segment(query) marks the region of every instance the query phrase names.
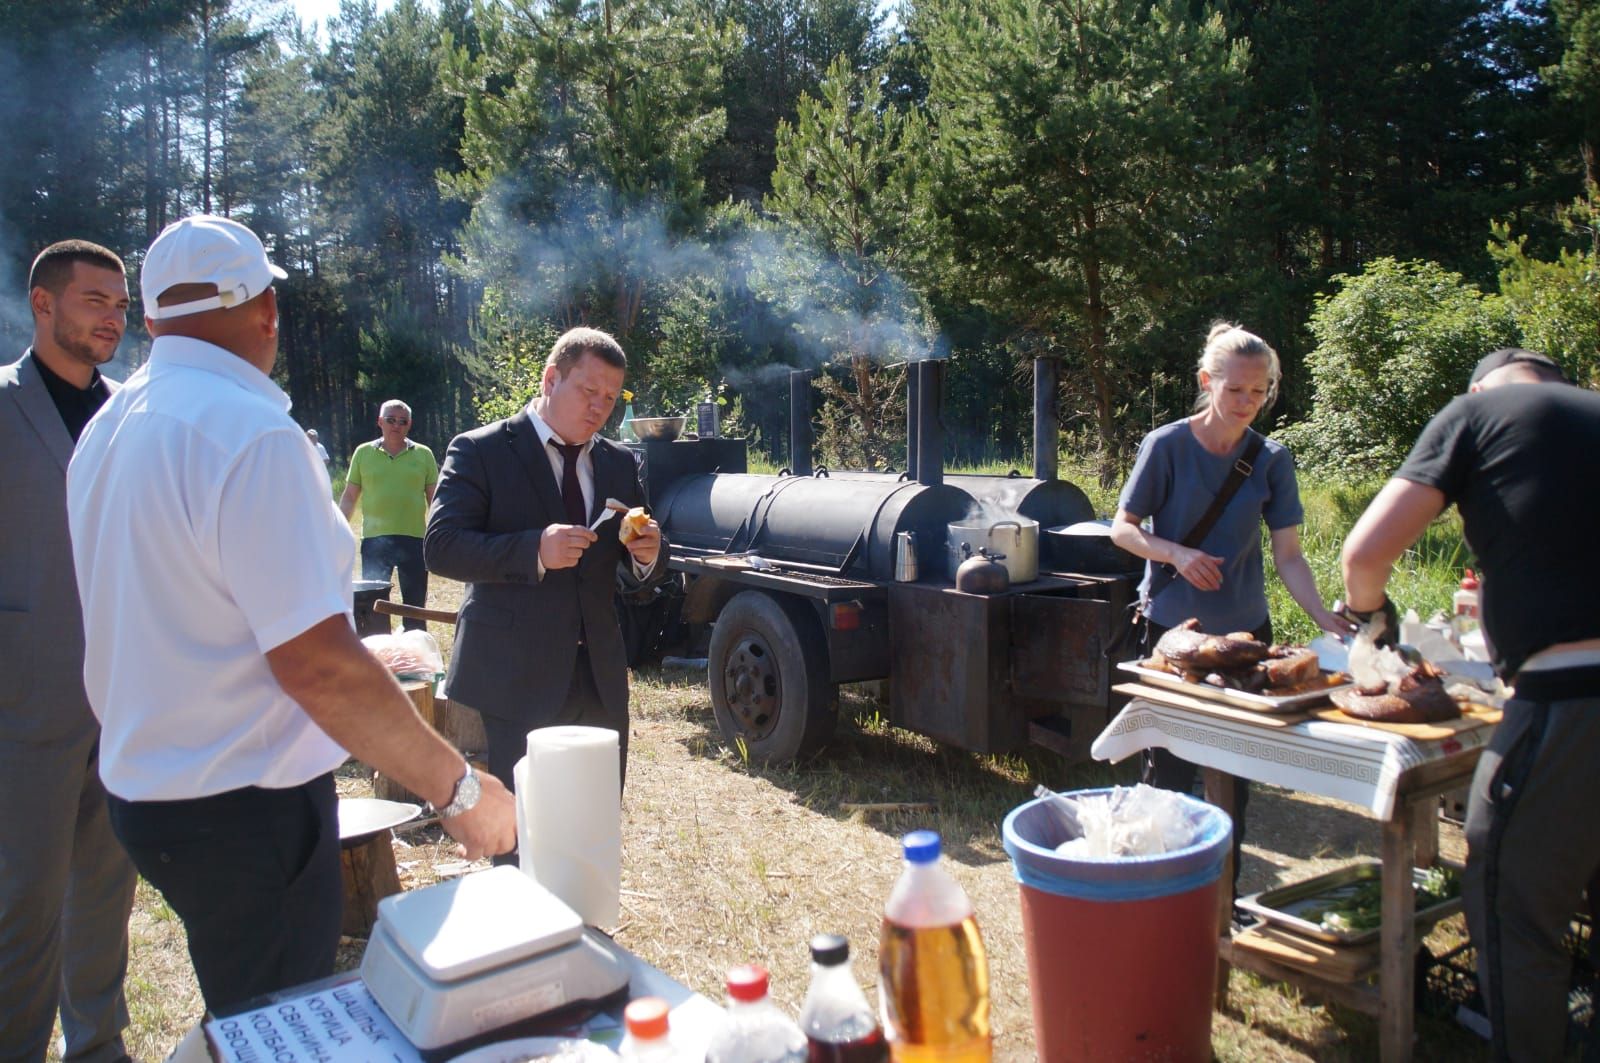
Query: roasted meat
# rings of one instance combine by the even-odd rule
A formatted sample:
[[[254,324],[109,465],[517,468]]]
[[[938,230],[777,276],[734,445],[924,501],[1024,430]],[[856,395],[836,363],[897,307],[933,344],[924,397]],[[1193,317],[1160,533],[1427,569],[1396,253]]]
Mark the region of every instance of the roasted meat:
[[[1426,661],[1412,669],[1397,681],[1378,683],[1334,692],[1331,696],[1334,705],[1348,715],[1375,722],[1396,723],[1424,723],[1439,722],[1458,718],[1461,714],[1460,706],[1445,690],[1441,673]]]
[[[1211,672],[1231,672],[1249,668],[1267,657],[1270,647],[1246,634],[1210,635],[1199,630],[1199,620],[1191,618],[1171,629],[1158,641],[1155,650],[1158,655],[1165,658],[1182,671],[1206,673]]]

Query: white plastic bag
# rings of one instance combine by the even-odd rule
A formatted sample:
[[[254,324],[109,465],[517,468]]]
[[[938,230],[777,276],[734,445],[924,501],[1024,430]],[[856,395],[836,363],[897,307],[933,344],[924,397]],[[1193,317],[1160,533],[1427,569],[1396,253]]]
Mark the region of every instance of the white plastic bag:
[[[398,678],[432,680],[445,671],[441,652],[435,638],[427,631],[407,629],[399,633],[373,635],[363,638],[362,642],[375,657]]]

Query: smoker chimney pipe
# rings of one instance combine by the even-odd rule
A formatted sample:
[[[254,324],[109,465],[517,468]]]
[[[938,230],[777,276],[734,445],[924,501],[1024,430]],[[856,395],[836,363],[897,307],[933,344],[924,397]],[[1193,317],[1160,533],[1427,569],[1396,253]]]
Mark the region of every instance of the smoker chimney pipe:
[[[919,402],[920,390],[920,378],[917,362],[909,362],[906,367],[907,390],[906,413],[907,436],[906,457],[906,472],[910,478],[915,479],[917,475],[917,459],[920,412]]]
[[[813,446],[811,391],[813,372],[806,370],[794,370],[789,373],[790,395],[790,468],[796,476],[811,476],[813,472],[812,450]]]
[[[1041,357],[1034,360],[1033,427],[1034,478],[1040,480],[1056,480],[1058,475],[1059,434],[1057,408],[1059,362],[1056,358]]]
[[[926,486],[942,485],[944,468],[943,462],[944,432],[941,416],[942,398],[945,361],[941,359],[928,359],[914,363],[919,379],[917,394],[917,438],[916,481]]]

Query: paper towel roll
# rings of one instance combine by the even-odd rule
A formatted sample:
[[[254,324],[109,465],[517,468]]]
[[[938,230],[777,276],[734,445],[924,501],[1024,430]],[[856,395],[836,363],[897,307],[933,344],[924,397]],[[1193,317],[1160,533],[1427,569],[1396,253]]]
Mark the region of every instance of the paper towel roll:
[[[618,735],[610,729],[578,726],[561,726],[533,730],[527,736],[527,755],[514,766],[520,868],[575,910],[589,926],[614,927],[620,915],[620,776]]]

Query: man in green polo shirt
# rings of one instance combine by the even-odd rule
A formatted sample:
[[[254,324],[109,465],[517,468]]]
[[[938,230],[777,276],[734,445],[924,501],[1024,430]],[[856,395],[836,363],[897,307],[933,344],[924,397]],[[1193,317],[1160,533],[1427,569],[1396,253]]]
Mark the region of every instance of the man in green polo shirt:
[[[339,509],[349,520],[359,500],[363,513],[362,578],[388,580],[397,569],[402,600],[407,605],[426,607],[428,576],[422,553],[427,509],[433,498],[439,474],[437,463],[429,448],[407,438],[412,424],[411,407],[396,398],[382,403],[378,420],[380,439],[361,444],[352,456]],[[406,629],[426,629],[424,620],[404,619]]]

